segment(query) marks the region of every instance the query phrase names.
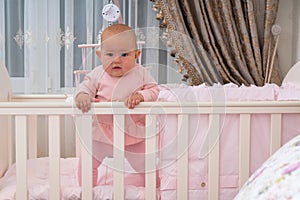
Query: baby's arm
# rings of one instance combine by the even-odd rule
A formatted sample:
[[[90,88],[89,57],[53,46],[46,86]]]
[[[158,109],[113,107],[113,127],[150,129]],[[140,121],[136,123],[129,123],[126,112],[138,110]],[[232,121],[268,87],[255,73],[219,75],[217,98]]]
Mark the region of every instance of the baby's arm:
[[[158,97],[159,93],[159,88],[157,83],[154,79],[150,73],[149,68],[143,69],[145,69],[143,75],[143,82],[144,84],[141,90],[138,91],[138,93],[142,95],[144,97],[144,101],[147,102],[149,102],[156,101]]]
[[[158,85],[154,79],[151,75],[148,69],[142,68],[144,69],[142,73],[143,73],[143,81],[144,85],[138,90],[133,93],[127,98],[125,100],[125,104],[128,108],[132,109],[141,102],[143,102],[156,101],[158,97],[159,93],[159,89]]]
[[[76,89],[75,96],[74,94],[75,98],[76,107],[84,112],[88,112],[90,110],[91,106],[91,102],[99,102],[99,100],[95,98],[96,93],[97,89],[97,81],[99,78],[100,68],[95,68],[93,71],[86,75],[84,80]]]
[[[125,99],[125,105],[130,109],[132,109],[141,102],[147,101],[146,102],[156,101],[158,97],[159,91],[158,85],[155,83],[148,83],[150,84],[145,84],[143,89],[133,93],[129,97]]]

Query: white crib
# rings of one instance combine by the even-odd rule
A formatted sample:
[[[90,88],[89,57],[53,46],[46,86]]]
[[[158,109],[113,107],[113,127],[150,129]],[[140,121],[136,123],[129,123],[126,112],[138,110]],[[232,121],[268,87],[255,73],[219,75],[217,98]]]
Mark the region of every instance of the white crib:
[[[85,145],[81,150],[82,160],[83,163],[82,168],[82,199],[92,199],[92,158],[89,150],[91,146],[91,118],[93,114],[113,114],[114,120],[118,122],[115,126],[115,130],[114,137],[121,135],[120,126],[124,126],[124,115],[129,114],[146,114],[146,134],[148,139],[146,141],[146,170],[150,173],[146,173],[145,199],[156,199],[157,194],[156,185],[156,177],[155,172],[157,160],[155,152],[157,147],[157,133],[156,126],[158,122],[157,116],[173,114],[177,116],[179,126],[177,136],[178,143],[177,152],[181,154],[178,158],[177,163],[178,168],[177,173],[177,200],[189,199],[188,178],[188,140],[189,116],[194,114],[205,115],[209,115],[210,121],[208,139],[208,146],[213,147],[208,156],[209,165],[208,174],[208,199],[211,200],[219,199],[219,169],[220,171],[219,161],[220,151],[218,138],[221,121],[221,116],[225,114],[238,114],[240,123],[239,146],[239,186],[241,186],[250,175],[250,119],[253,114],[270,114],[271,122],[271,130],[270,153],[272,153],[281,146],[282,114],[300,114],[300,101],[268,102],[269,101],[254,102],[231,102],[225,103],[197,102],[175,103],[177,102],[166,102],[142,103],[133,110],[128,110],[121,102],[107,103],[100,103],[94,104],[94,109],[89,113],[82,115],[80,111],[74,108],[73,104],[64,102],[62,97],[54,98],[57,102],[48,102],[47,98],[41,98],[42,96],[26,97],[27,102],[19,102],[24,100],[20,97],[12,99],[16,102],[0,102],[0,115],[8,117],[8,124],[12,123],[7,133],[1,133],[0,151],[8,154],[1,154],[1,162],[11,165],[16,159],[16,174],[17,178],[16,195],[16,199],[27,199],[28,194],[27,187],[27,169],[26,165],[27,159],[36,157],[37,153],[37,132],[35,127],[37,123],[36,116],[47,116],[49,125],[49,158],[50,162],[49,199],[60,199],[60,180],[59,175],[61,151],[60,150],[60,120],[63,116],[68,115],[75,117],[77,121],[77,136],[79,136]],[[119,171],[114,171],[114,175],[113,198],[119,200],[124,199],[124,174]],[[114,164],[117,169],[124,169],[124,153],[115,150],[113,158],[115,158]],[[124,138],[120,137],[114,140],[115,148],[124,149]],[[86,133],[81,135],[82,129]]]

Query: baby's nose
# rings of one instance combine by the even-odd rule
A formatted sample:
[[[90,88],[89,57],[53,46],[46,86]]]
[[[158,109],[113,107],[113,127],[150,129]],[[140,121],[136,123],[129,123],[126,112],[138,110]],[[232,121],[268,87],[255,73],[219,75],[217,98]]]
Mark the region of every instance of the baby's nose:
[[[116,56],[113,61],[116,62],[121,62],[121,56]]]

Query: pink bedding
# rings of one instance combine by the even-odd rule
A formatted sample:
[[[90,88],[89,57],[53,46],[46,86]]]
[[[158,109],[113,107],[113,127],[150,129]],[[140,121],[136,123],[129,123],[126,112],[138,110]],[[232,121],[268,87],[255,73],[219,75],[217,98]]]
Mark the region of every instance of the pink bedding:
[[[49,189],[48,179],[49,177],[49,158],[38,158],[34,159],[28,160],[28,183],[29,199],[48,199]],[[77,179],[77,174],[78,158],[68,158],[66,159],[61,159],[60,165],[61,167],[60,176],[61,174],[61,199],[66,200],[80,200],[81,193],[81,189],[78,184]],[[107,167],[104,164],[99,167],[99,173],[98,186],[93,188],[94,199],[112,199],[113,194],[113,190],[112,183],[113,179],[112,170]],[[16,176],[15,165],[13,165],[0,180],[0,199],[15,199]],[[125,195],[126,199],[144,199],[144,188],[129,185],[125,187]],[[125,182],[129,181],[132,182],[136,181],[139,182],[143,181],[140,176],[137,176],[133,174],[125,174]],[[125,169],[130,170],[131,166],[125,161]],[[110,162],[112,161],[108,159],[104,159],[104,163]]]

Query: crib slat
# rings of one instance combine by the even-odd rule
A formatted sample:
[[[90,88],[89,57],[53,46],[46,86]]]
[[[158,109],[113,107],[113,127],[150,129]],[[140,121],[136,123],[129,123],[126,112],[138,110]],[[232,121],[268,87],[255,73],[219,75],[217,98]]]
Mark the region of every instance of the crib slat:
[[[37,156],[37,116],[35,115],[29,115],[28,118],[28,138],[29,154],[29,158],[36,158]]]
[[[279,147],[280,149],[281,143],[281,130],[282,118],[281,114],[271,114],[271,128],[270,145],[270,155],[272,155]]]
[[[188,151],[189,143],[188,145],[189,133],[188,127],[189,123],[189,116],[187,115],[178,115],[178,120],[177,125],[178,123],[178,129],[177,156],[178,160],[177,161],[177,200],[188,200],[189,185],[188,184]]]
[[[146,151],[145,164],[146,188],[146,192],[145,199],[148,200],[156,199],[156,116],[154,115],[146,115]]]
[[[76,134],[75,139],[76,137],[75,146],[75,153],[76,157],[80,157],[81,153],[81,143],[79,134]],[[79,122],[77,121],[79,120],[75,119],[76,120],[76,124]]]
[[[14,145],[14,139],[16,138],[13,138],[13,128],[12,126],[14,121],[13,120],[13,116],[8,116],[8,131],[7,129],[8,137],[8,163],[10,167],[14,162],[15,154],[14,147],[13,143]]]
[[[75,128],[77,132],[76,133],[75,137],[76,139],[75,144],[76,142],[75,149],[75,153],[76,157],[80,157],[82,153],[81,150],[82,149],[81,142],[82,144],[80,132],[81,122],[81,117],[75,117],[75,124],[76,128]]]
[[[27,128],[26,121],[26,116],[16,116],[15,119],[16,140],[16,175],[17,179],[16,190],[16,199],[19,200],[27,200],[27,137],[26,132]]]
[[[242,186],[248,178],[249,177],[250,169],[250,114],[240,114],[240,123],[239,142],[239,188],[243,187]]]
[[[77,122],[78,128],[79,133],[78,133],[81,140],[81,152],[82,160],[81,158],[82,164],[81,163],[82,176],[82,199],[84,200],[88,200],[93,199],[92,182],[92,116],[88,115],[81,115],[83,116],[77,118]]]
[[[208,134],[208,139],[210,154],[209,152],[208,163],[209,168],[208,171],[208,199],[211,200],[219,199],[219,136],[220,116],[217,114],[210,114],[210,124]]]
[[[113,137],[114,145],[113,152],[114,162],[114,166],[115,170],[113,172],[114,184],[113,182],[114,194],[114,199],[123,200],[124,200],[125,189],[124,188],[124,115],[116,115],[115,113],[114,118],[114,133]]]
[[[59,116],[49,116],[48,122],[49,124],[49,162],[50,160],[49,166],[50,164],[49,171],[49,187],[50,185],[49,194],[49,198],[52,200],[60,199],[60,120]]]

